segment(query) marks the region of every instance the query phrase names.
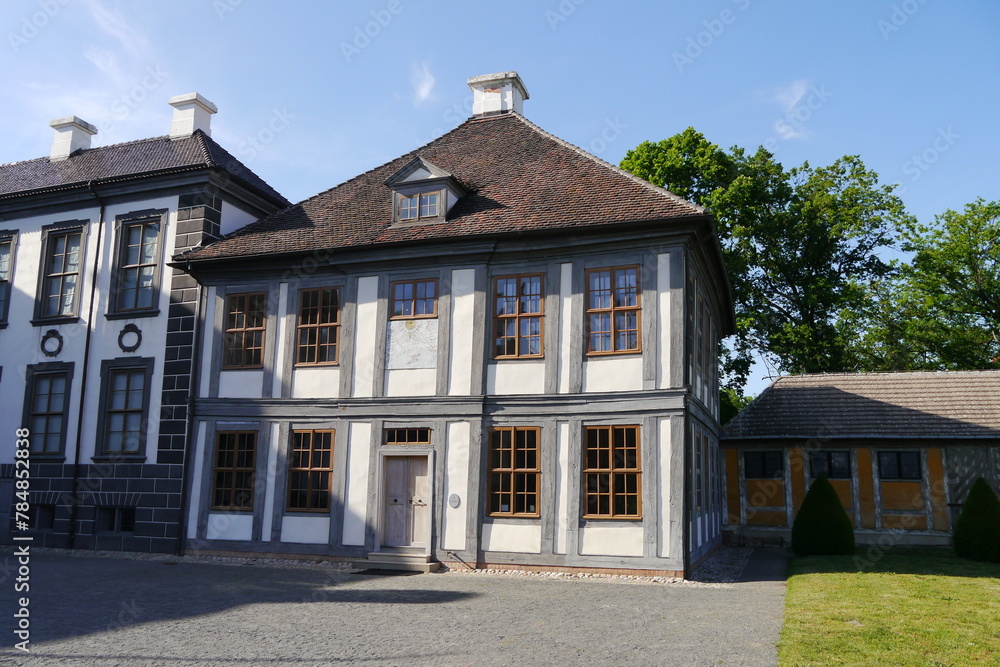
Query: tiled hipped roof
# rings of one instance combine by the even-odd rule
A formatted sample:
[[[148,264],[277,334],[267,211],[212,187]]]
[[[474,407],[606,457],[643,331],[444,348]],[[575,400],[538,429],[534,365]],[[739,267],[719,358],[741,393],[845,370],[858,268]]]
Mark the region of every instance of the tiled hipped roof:
[[[963,371],[802,375],[779,378],[723,429],[722,440],[798,438],[818,438],[820,442],[836,438],[891,438],[898,439],[937,438],[1000,438],[1000,371]]]
[[[551,135],[515,113],[492,117],[471,119],[435,141],[298,204],[248,226],[215,243],[185,254],[185,260],[192,260],[298,252],[429,239],[565,228],[704,215],[703,209],[618,169]],[[469,193],[449,212],[447,222],[392,227],[393,196],[385,181],[418,156],[451,173]]]
[[[196,131],[191,137],[173,140],[165,136],[88,149],[63,160],[53,162],[47,157],[0,165],[0,199],[18,196],[31,191],[53,188],[67,188],[95,181],[132,178],[158,172],[188,168],[213,167],[223,170],[278,203],[288,205],[287,200],[212,139],[200,131]]]

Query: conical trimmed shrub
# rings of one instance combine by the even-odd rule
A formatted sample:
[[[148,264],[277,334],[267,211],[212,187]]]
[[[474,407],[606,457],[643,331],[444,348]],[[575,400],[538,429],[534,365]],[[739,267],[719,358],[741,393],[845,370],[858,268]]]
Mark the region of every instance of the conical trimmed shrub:
[[[992,562],[1000,562],[1000,501],[983,477],[979,477],[971,488],[958,520],[955,525],[953,537],[955,552],[961,557],[979,561]]]
[[[793,524],[792,531],[792,551],[798,555],[849,555],[854,553],[855,543],[853,527],[835,490],[826,477],[820,476],[815,479],[805,497]]]

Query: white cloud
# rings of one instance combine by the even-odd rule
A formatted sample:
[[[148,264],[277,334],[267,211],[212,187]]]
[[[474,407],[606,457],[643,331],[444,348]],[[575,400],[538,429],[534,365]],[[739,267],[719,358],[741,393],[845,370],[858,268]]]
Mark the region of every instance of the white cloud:
[[[802,123],[796,119],[800,104],[809,92],[811,83],[805,79],[792,81],[789,85],[777,90],[773,95],[773,99],[781,108],[785,115],[774,123],[774,129],[780,139],[784,141],[804,138],[808,134]]]
[[[414,104],[420,104],[427,100],[433,92],[434,87],[436,83],[436,79],[430,71],[427,62],[420,65],[414,64],[411,69],[411,82],[414,93]]]
[[[786,113],[793,111],[809,90],[809,81],[804,79],[794,81],[786,87],[777,90],[774,96],[775,101],[777,101]]]

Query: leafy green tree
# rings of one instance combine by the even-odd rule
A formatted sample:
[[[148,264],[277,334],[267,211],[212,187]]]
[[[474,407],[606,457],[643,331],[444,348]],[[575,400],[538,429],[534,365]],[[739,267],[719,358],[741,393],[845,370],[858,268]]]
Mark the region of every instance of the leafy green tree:
[[[979,199],[965,206],[964,212],[947,210],[930,225],[910,224],[904,232],[904,249],[915,253],[912,262],[902,270],[906,291],[915,304],[915,315],[924,325],[916,328],[912,337],[914,343],[936,356],[940,368],[951,369],[1000,368],[1000,267],[1000,201],[989,202]]]
[[[723,426],[735,417],[746,407],[753,401],[753,397],[743,396],[730,387],[723,387],[720,391],[720,422]]]
[[[659,143],[646,142],[628,152],[621,164],[622,168],[710,209],[717,221],[736,302],[737,337],[724,351],[722,370],[729,386],[740,391],[748,375],[754,350],[763,351],[782,372],[842,371],[854,359],[852,330],[839,324],[843,315],[867,307],[867,285],[890,275],[891,268],[878,253],[894,243],[901,225],[911,223],[899,198],[856,156],[844,156],[828,167],[814,168],[807,164],[787,170],[763,147],[752,154],[737,146],[725,152],[691,127]]]

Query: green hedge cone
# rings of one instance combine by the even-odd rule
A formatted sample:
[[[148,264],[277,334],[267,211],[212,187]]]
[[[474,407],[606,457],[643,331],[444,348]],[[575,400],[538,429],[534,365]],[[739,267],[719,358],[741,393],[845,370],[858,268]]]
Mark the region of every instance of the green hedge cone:
[[[793,524],[792,531],[792,550],[797,555],[849,555],[854,553],[855,543],[853,527],[835,490],[826,477],[820,476],[815,479],[805,497]]]
[[[1000,501],[983,477],[979,477],[971,488],[954,529],[953,538],[955,551],[958,556],[978,561],[993,562],[1000,562]]]

